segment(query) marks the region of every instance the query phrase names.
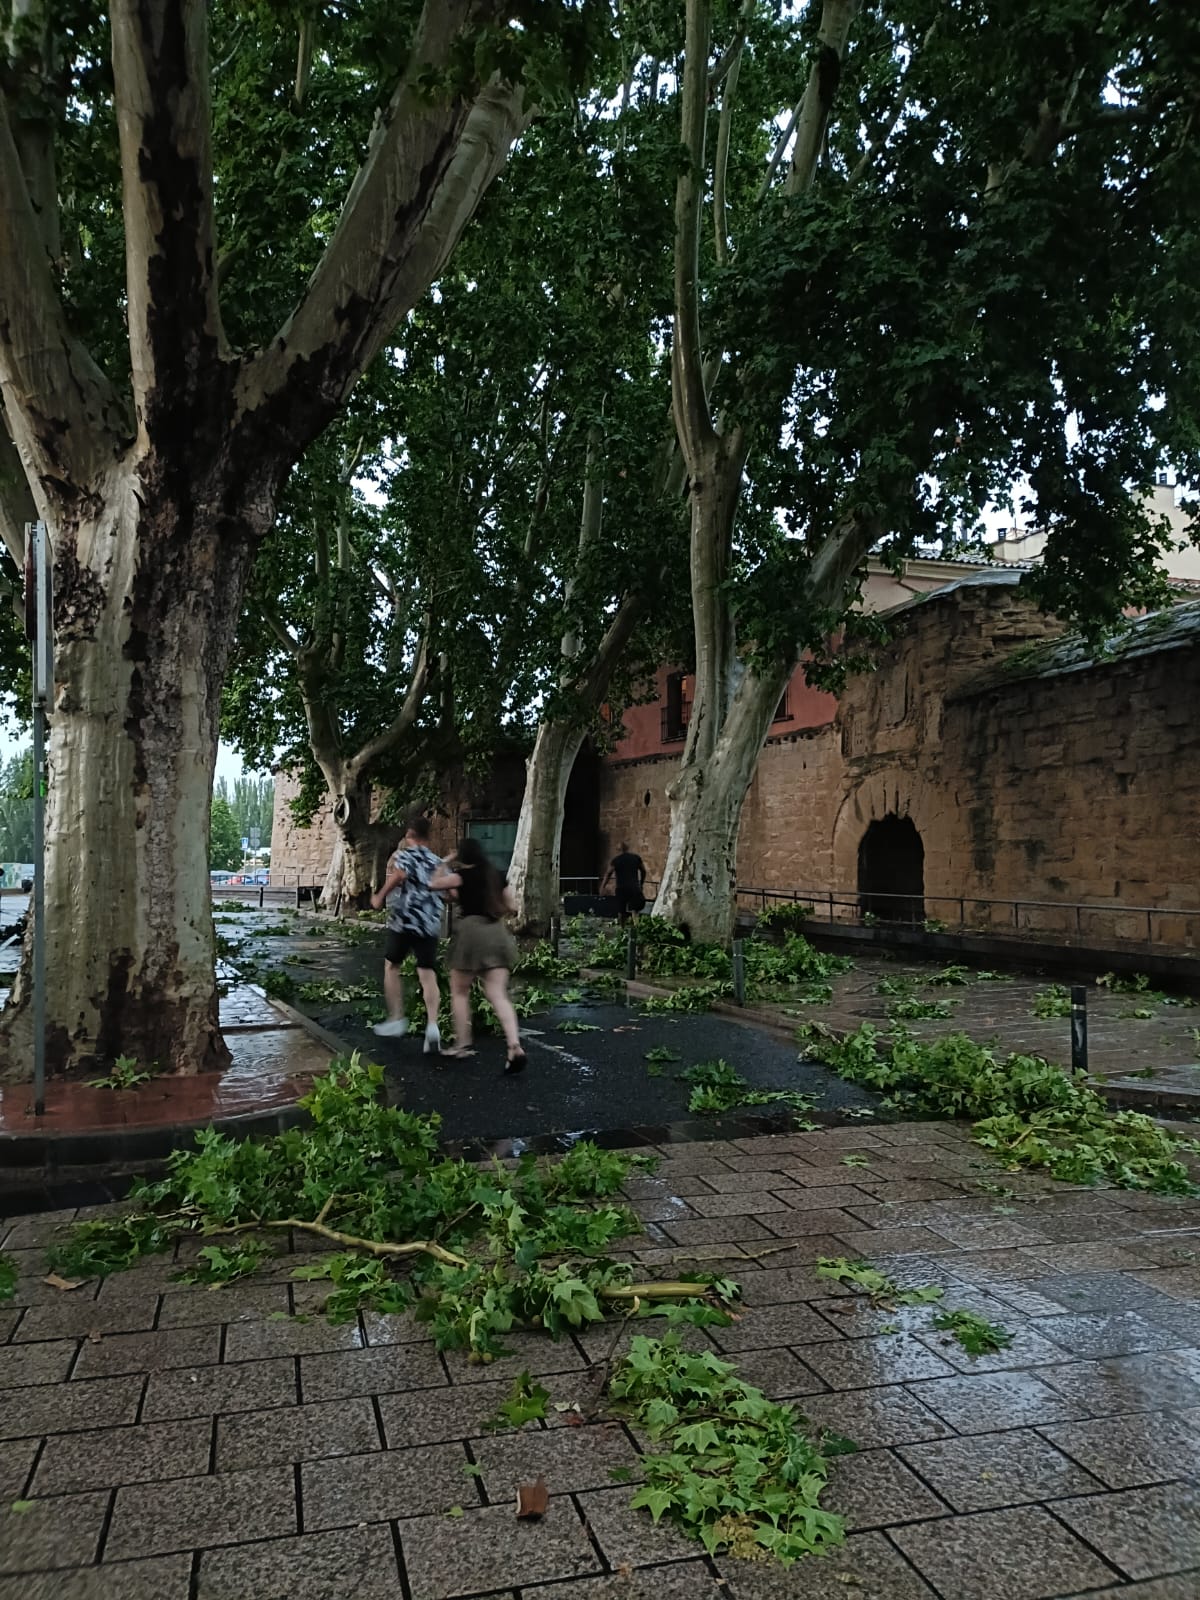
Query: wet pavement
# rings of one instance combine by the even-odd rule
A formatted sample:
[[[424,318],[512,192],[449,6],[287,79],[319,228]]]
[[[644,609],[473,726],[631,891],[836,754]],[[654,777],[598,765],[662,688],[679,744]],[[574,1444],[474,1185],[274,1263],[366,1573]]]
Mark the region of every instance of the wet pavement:
[[[735,1361],[743,1377],[859,1446],[836,1460],[825,1504],[847,1517],[847,1544],[790,1569],[717,1558],[628,1506],[632,1490],[611,1480],[614,1466],[638,1476],[639,1442],[620,1422],[567,1426],[567,1411],[515,1433],[487,1434],[484,1423],[522,1369],[537,1375],[561,1407],[589,1394],[588,1364],[609,1352],[613,1335],[597,1331],[556,1343],[536,1332],[512,1335],[509,1355],[488,1368],[435,1352],[422,1324],[372,1315],[335,1327],[314,1314],[322,1286],[287,1279],[284,1262],[218,1292],[177,1284],[163,1259],[66,1293],[45,1282],[45,1247],[72,1212],[0,1224],[0,1246],[20,1268],[15,1299],[0,1311],[0,1600],[452,1600],[845,1600],[1197,1600],[1200,1588],[1200,1201],[1086,1190],[996,1168],[957,1124],[896,1124],[666,1146],[657,1175],[631,1178],[626,1193],[646,1224],[630,1251],[649,1276],[718,1267],[741,1282],[744,1305],[735,1324],[687,1336]],[[814,1273],[818,1256],[865,1257],[903,1286],[941,1286],[943,1307],[977,1312],[1013,1336],[1007,1349],[975,1359],[932,1325],[931,1307],[873,1306]],[[514,1488],[542,1474],[551,1498],[540,1522],[515,1519]]]
[[[227,1072],[191,1079],[160,1078],[129,1093],[52,1084],[47,1094],[47,1126],[51,1132],[133,1131],[276,1111],[291,1106],[328,1062],[330,1048],[359,1049],[385,1066],[394,1095],[413,1110],[438,1113],[449,1143],[561,1143],[587,1131],[620,1142],[742,1135],[767,1127],[790,1127],[790,1116],[765,1108],[715,1121],[692,1119],[681,1071],[696,1062],[724,1058],[756,1089],[780,1088],[813,1095],[815,1122],[845,1122],[873,1099],[801,1057],[790,1035],[807,1020],[848,1031],[867,1021],[885,1027],[892,997],[878,994],[880,983],[908,982],[917,999],[940,1001],[952,1014],[943,1020],[907,1020],[905,1025],[923,1037],[960,1028],[1003,1047],[1069,1060],[1069,1021],[1032,1014],[1049,981],[1036,975],[1016,974],[949,987],[928,982],[944,968],[866,957],[834,982],[830,1003],[804,1006],[794,999],[755,1007],[754,1015],[775,1023],[774,1031],[726,1015],[650,1016],[637,1000],[604,1001],[585,988],[578,1004],[554,1000],[522,1023],[530,1063],[523,1075],[505,1076],[500,1038],[481,1034],[476,1057],[456,1062],[422,1054],[420,1034],[398,1041],[377,1038],[369,1024],[382,1013],[379,997],[382,930],[373,925],[341,926],[275,909],[235,912],[217,907],[218,932],[229,947],[222,1017],[235,1062]],[[1200,1093],[1196,1008],[1090,987],[1091,1069],[1126,1093],[1168,1092],[1179,1101]],[[317,1026],[316,1037],[306,1034],[295,1011],[270,1003],[253,983],[272,969],[285,971],[297,986],[328,980],[355,990],[341,1002],[295,996],[291,1003]],[[28,1132],[32,1123],[29,1089],[0,1090],[0,1133]],[[660,1063],[645,1060],[655,1049],[671,1051],[680,1060]],[[16,947],[0,953],[0,970],[16,961]]]
[[[906,997],[921,1003],[940,1003],[950,1014],[935,1018],[901,1018],[904,1027],[923,1040],[962,1030],[978,1040],[995,1040],[1003,1051],[1043,1056],[1054,1063],[1070,1064],[1071,1038],[1067,988],[1045,974],[961,966],[951,969],[967,975],[966,983],[933,982],[948,971],[948,962],[914,963],[872,955],[855,958],[854,970],[831,978],[832,998],[825,1004],[802,1004],[793,999],[753,1003],[757,1014],[788,1028],[815,1021],[838,1032],[852,1032],[867,1022],[884,1031],[890,1026],[888,1010]],[[1180,993],[1165,995],[1153,984],[1143,993],[1114,991],[1096,980],[1104,975],[1098,970],[1087,985],[1088,1069],[1092,1076],[1133,1098],[1154,1093],[1183,1105],[1193,1096],[1200,1111],[1200,1004],[1193,996]],[[905,985],[906,994],[879,994],[880,985]],[[1060,1015],[1038,1016],[1038,1007],[1057,1006]]]
[[[659,1127],[688,1119],[689,1086],[678,1077],[691,1065],[720,1058],[729,1062],[756,1089],[783,1089],[813,1096],[813,1116],[836,1118],[848,1109],[874,1107],[876,1098],[798,1056],[797,1049],[747,1024],[712,1016],[672,1018],[641,1015],[637,1005],[594,1003],[555,1007],[521,1023],[529,1065],[520,1076],[504,1075],[504,1045],[498,1038],[481,1038],[474,1058],[447,1060],[422,1055],[420,1037],[398,1041],[379,1039],[353,1024],[339,1023],[337,1033],[384,1064],[398,1098],[409,1110],[439,1112],[447,1139],[517,1137]],[[680,1058],[670,1063],[647,1062],[646,1054],[664,1048]],[[560,1033],[563,1023],[598,1029],[593,1033]],[[721,1131],[719,1120],[705,1119],[702,1137]]]
[[[36,1138],[69,1162],[97,1160],[102,1136],[112,1140],[107,1160],[131,1157],[144,1147],[137,1137],[158,1131],[171,1138],[155,1153],[164,1154],[170,1143],[184,1142],[189,1128],[284,1111],[306,1092],[313,1077],[327,1069],[332,1050],[306,1030],[302,1019],[271,1003],[258,987],[239,981],[231,968],[221,966],[221,1027],[233,1060],[225,1070],[191,1077],[157,1076],[129,1091],[94,1086],[95,1080],[65,1082],[53,1080],[46,1085],[45,1116],[35,1118],[31,1083],[0,1085],[0,1165],[8,1154],[15,1166],[18,1158],[3,1140]],[[0,1006],[5,1001],[4,974],[17,971],[19,947],[0,950]],[[261,926],[282,926],[278,914],[253,918]]]

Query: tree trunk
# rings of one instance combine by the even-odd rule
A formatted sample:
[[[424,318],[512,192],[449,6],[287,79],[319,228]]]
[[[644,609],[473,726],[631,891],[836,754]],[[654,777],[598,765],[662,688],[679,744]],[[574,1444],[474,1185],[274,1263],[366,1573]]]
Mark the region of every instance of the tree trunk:
[[[735,916],[736,857],[742,807],[764,740],[794,667],[779,664],[760,673],[744,671],[711,754],[698,754],[702,740],[688,741],[680,773],[668,791],[671,813],[667,858],[653,912],[686,929],[695,941],[727,944],[732,936]]]
[[[399,837],[399,829],[393,825],[380,823],[371,819],[372,792],[369,784],[358,782],[344,776],[330,787],[334,821],[337,832],[320,901],[322,909],[338,913],[367,909],[372,893],[383,883],[389,855],[394,851]]]
[[[190,1073],[223,1065],[230,1059],[219,1030],[208,870],[209,812],[219,724],[220,685],[226,668],[250,546],[250,530],[218,517],[204,518],[205,488],[187,484],[176,502],[145,463],[111,475],[95,519],[59,533],[55,565],[58,692],[50,723],[46,858],[47,1070],[105,1067],[121,1054],[163,1071]],[[0,1021],[0,1074],[9,1081],[28,1078],[33,1055],[27,940],[23,968]],[[143,559],[149,545],[165,553],[162,562]]]
[[[508,884],[518,905],[518,925],[521,931],[542,935],[548,930],[550,918],[559,908],[560,854],[566,792],[574,764],[585,735],[584,726],[560,718],[540,723],[533,751],[527,763],[527,774]]]

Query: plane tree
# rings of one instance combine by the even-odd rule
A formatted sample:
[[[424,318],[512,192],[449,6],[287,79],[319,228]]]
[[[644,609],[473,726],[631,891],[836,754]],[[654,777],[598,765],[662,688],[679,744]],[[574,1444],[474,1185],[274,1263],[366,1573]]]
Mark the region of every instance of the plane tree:
[[[681,768],[672,786],[669,850],[655,910],[709,940],[730,936],[741,805],[780,696],[806,650],[822,655],[853,607],[868,552],[894,557],[959,536],[1015,491],[1050,536],[1038,587],[1044,605],[1095,630],[1119,623],[1122,607],[1161,599],[1158,559],[1169,530],[1147,507],[1146,492],[1164,462],[1195,482],[1200,466],[1192,374],[1196,353],[1196,94],[1200,19],[1191,9],[1099,0],[1056,0],[1044,6],[976,0],[820,0],[795,11],[687,0],[675,214],[672,364],[674,418],[688,473],[695,688]]]
[[[19,458],[28,495],[10,470],[0,527],[10,561],[31,502],[50,527],[54,545],[57,684],[51,731],[47,877],[48,1059],[56,1071],[124,1053],[187,1072],[222,1063],[206,854],[221,691],[249,574],[293,465],[342,410],[360,377],[445,267],[481,198],[536,109],[579,76],[607,34],[609,8],[597,0],[375,0],[336,20],[313,49],[311,18],[297,35],[294,8],[268,1],[210,6],[202,0],[31,1],[8,28],[0,104],[0,369],[5,435]],[[23,972],[0,1022],[0,1057],[9,1076],[28,1071],[29,987]]]

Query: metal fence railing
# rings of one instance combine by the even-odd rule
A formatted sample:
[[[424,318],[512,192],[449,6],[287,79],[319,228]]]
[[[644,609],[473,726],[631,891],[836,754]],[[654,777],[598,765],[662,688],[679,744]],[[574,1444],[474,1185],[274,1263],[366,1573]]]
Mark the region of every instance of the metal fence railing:
[[[786,890],[739,886],[736,893],[740,909],[761,911],[774,902],[797,902],[812,905],[814,917],[832,923],[920,927],[926,930],[987,934],[1043,935],[1081,940],[1112,938],[1127,942],[1184,947],[1200,943],[1200,908],[1134,906],[1120,903],[1067,902],[971,895],[897,894],[800,887]],[[896,905],[895,917],[874,909],[881,903]],[[922,907],[919,916],[912,911],[915,901]]]

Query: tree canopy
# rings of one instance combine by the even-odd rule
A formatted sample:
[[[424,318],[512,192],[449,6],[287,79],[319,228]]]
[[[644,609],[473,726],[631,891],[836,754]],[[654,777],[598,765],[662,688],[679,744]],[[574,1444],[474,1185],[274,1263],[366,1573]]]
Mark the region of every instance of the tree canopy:
[[[224,794],[218,792],[213,795],[210,817],[209,860],[211,870],[233,871],[243,862],[242,836],[230,805]]]

